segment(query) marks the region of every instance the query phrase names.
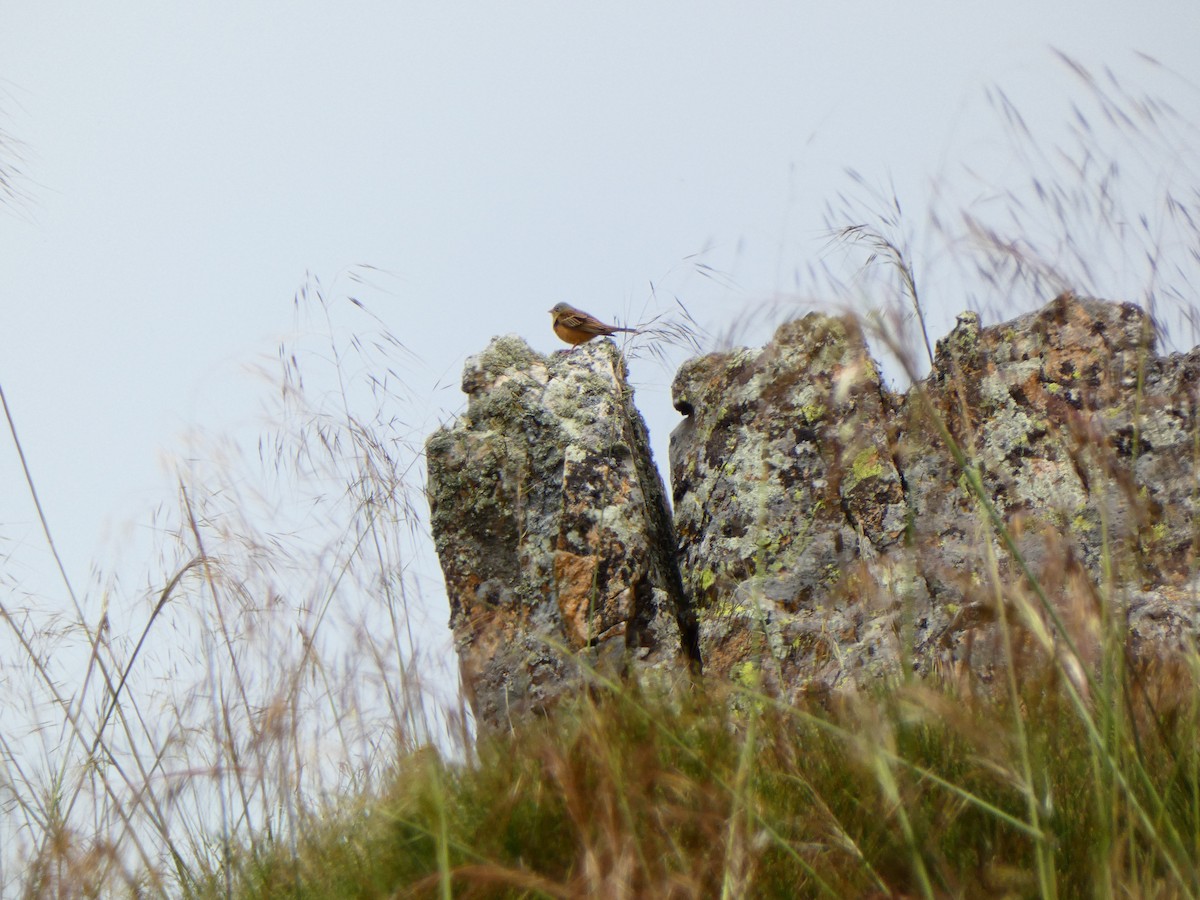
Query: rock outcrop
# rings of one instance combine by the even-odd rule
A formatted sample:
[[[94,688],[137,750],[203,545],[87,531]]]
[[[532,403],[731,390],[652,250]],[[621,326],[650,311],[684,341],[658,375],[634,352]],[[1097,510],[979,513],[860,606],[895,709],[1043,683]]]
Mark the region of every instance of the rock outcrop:
[[[428,490],[434,536],[450,599],[451,621],[466,691],[479,722],[501,728],[512,716],[543,708],[580,679],[581,667],[616,674],[628,666],[685,673],[700,662],[695,623],[682,591],[665,491],[652,459],[645,425],[633,405],[623,358],[610,341],[585,345],[570,354],[542,357],[516,337],[503,337],[467,362],[462,382],[469,408],[454,426],[437,431],[427,440]]]
[[[987,683],[1014,652],[1016,665],[1058,657],[1083,688],[1101,653],[1121,652],[1132,665],[1148,665],[1195,644],[1198,611],[1196,574],[1200,460],[1200,354],[1156,356],[1152,323],[1139,307],[1063,295],[1037,312],[987,329],[970,313],[938,345],[930,375],[901,396],[885,389],[856,320],[815,314],[781,326],[766,347],[711,354],[685,363],[674,382],[674,404],[686,418],[672,436],[673,529],[618,352],[606,341],[548,360],[513,338],[500,339],[467,366],[468,412],[458,424],[429,438],[428,450],[434,533],[446,578],[465,684],[480,720],[500,724],[510,712],[547,704],[575,678],[578,662],[682,671],[702,659],[706,674],[747,682],[786,695],[848,687],[907,670]],[[1001,648],[1001,621],[1013,625],[1014,649]]]

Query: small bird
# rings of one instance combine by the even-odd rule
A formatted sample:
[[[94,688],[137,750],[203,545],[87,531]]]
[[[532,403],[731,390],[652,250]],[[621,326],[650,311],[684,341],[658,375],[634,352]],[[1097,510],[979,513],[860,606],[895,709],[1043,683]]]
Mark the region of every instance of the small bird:
[[[555,334],[566,343],[577,346],[599,336],[608,336],[618,332],[636,333],[638,329],[608,325],[593,316],[564,302],[560,302],[549,311],[552,316],[552,324]]]

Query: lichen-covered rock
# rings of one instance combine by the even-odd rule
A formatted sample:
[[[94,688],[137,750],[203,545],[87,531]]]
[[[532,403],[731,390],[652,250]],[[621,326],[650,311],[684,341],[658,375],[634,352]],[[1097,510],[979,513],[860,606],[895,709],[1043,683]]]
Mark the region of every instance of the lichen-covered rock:
[[[645,427],[633,404],[623,359],[610,341],[600,341],[548,358],[535,353],[519,338],[504,336],[467,362],[462,382],[469,406],[458,422],[433,434],[427,441],[428,489],[433,535],[445,577],[464,686],[478,721],[500,727],[514,715],[541,708],[579,683],[578,662],[617,670],[630,662],[641,667],[666,666],[684,672],[695,651],[694,627],[680,589],[663,487],[651,459]]]
[[[1195,536],[1196,355],[1156,357],[1152,322],[1140,307],[1063,295],[1037,311],[1000,325],[980,329],[977,315],[965,314],[951,334],[939,342],[931,376],[908,392],[899,420],[903,435],[896,452],[913,515],[913,560],[939,604],[988,624],[997,612],[996,580],[1007,587],[1002,596],[1017,609],[1038,609],[1047,629],[1058,624],[1084,664],[1098,655],[1102,616],[1121,614],[1121,596],[1154,585],[1177,583],[1189,575]],[[988,673],[1002,656],[994,627],[949,628],[942,644],[979,673]],[[1139,615],[1173,600],[1139,593]],[[979,486],[991,509],[981,503]]]
[[[971,312],[938,345],[931,374],[899,398],[884,390],[854,319],[813,315],[781,327],[766,348],[709,355],[685,364],[675,381],[675,406],[688,417],[672,437],[671,466],[683,571],[695,599],[707,671],[776,682],[787,693],[840,686],[904,668],[989,679],[1010,651],[1019,659],[1067,658],[1082,686],[1102,651],[1102,634],[1126,634],[1125,650],[1136,663],[1173,651],[1195,614],[1196,599],[1185,600],[1178,586],[1193,575],[1197,544],[1200,351],[1165,358],[1154,355],[1152,322],[1137,306],[1081,299],[1067,293],[1037,312],[985,329]],[[1001,647],[1000,614],[1017,627],[1010,650]]]
[[[433,434],[427,446],[433,530],[446,580],[465,687],[480,721],[499,726],[513,713],[539,708],[579,682],[580,665],[697,669],[789,695],[853,686],[910,670],[984,684],[1009,662],[1027,672],[1054,659],[1084,693],[1101,660],[1118,658],[1142,673],[1167,671],[1196,646],[1200,615],[1200,415],[1200,352],[1156,356],[1152,321],[1139,307],[1064,295],[1034,313],[987,328],[970,312],[938,343],[930,375],[899,396],[884,388],[855,318],[812,315],[780,327],[766,347],[712,354],[685,363],[674,382],[674,404],[686,417],[671,436],[674,525],[618,352],[607,340],[546,359],[515,338],[499,339],[466,366],[467,412],[456,425]]]
[[[780,327],[767,347],[712,354],[686,363],[673,386],[674,405],[688,417],[671,436],[671,461],[677,531],[686,583],[696,605],[706,671],[790,687],[833,688],[854,672],[894,670],[899,658],[893,646],[899,633],[914,623],[913,604],[922,605],[921,640],[937,626],[924,611],[928,598],[899,549],[906,527],[905,497],[887,434],[891,404],[855,319],[814,314]]]

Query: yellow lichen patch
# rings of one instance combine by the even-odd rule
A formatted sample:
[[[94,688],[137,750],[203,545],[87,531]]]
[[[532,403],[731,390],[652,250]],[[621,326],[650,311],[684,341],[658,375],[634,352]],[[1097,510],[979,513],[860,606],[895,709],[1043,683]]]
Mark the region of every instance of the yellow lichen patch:
[[[854,485],[868,478],[881,476],[885,471],[877,448],[872,446],[863,449],[854,458],[851,469]]]
[[[805,404],[799,411],[800,415],[805,422],[809,424],[814,424],[821,420],[825,415],[827,411],[826,407],[819,403],[813,403]]]
[[[761,679],[761,672],[755,660],[745,660],[732,667],[730,674],[733,681],[741,686],[755,691],[760,687]]]

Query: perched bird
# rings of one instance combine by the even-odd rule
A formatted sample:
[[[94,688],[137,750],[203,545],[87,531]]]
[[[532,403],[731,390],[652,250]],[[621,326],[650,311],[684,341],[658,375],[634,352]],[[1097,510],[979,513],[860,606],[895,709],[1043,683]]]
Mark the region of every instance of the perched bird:
[[[599,336],[608,336],[618,332],[627,332],[636,333],[637,329],[607,325],[593,316],[564,302],[560,302],[551,309],[553,331],[564,342],[577,346]]]

